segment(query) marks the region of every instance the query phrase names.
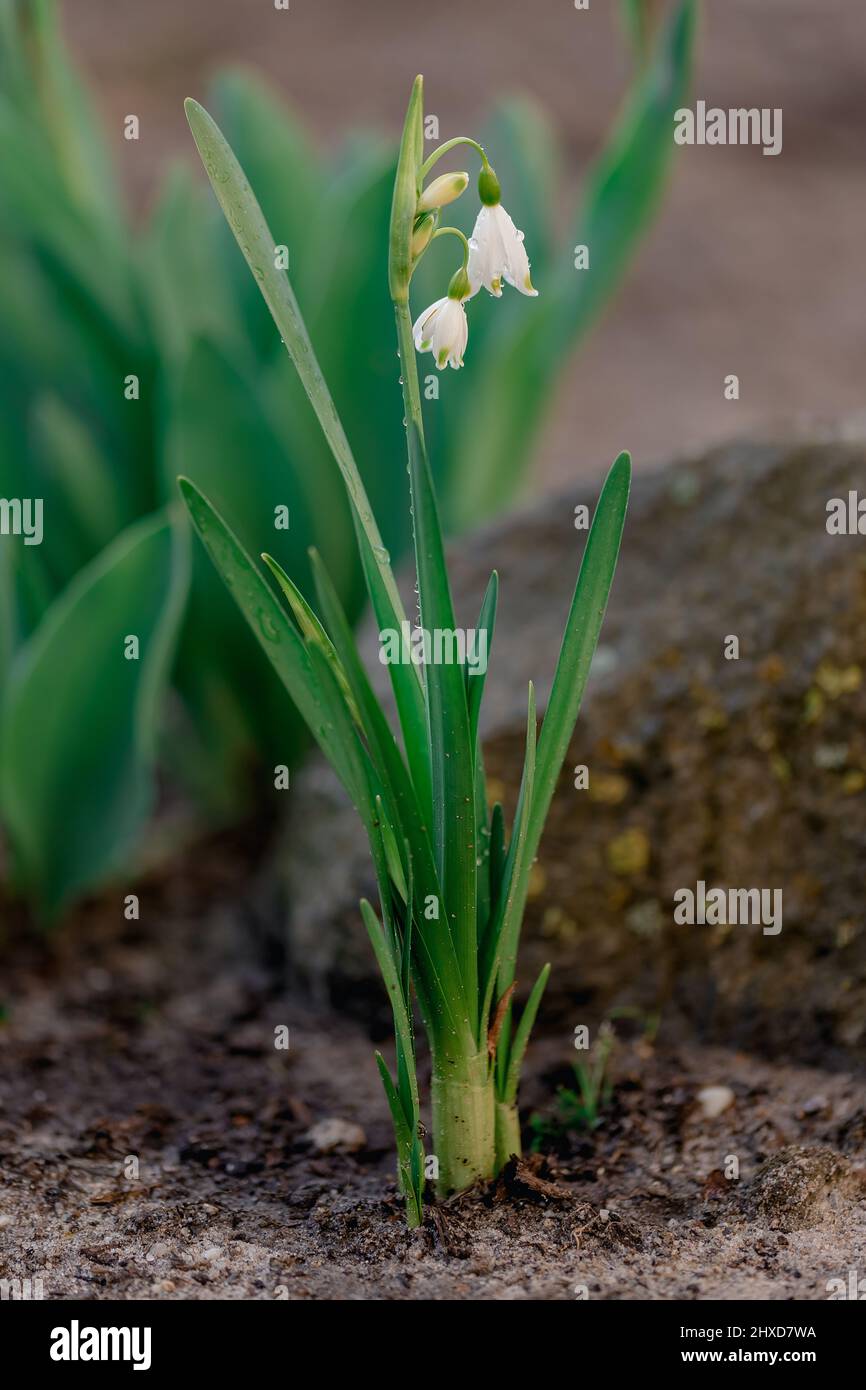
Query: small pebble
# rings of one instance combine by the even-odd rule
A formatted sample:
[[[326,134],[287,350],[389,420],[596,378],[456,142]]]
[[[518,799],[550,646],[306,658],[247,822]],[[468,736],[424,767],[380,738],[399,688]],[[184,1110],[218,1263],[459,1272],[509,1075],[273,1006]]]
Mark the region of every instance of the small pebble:
[[[306,1136],[316,1153],[325,1154],[334,1152],[353,1153],[363,1149],[367,1143],[364,1131],[358,1124],[350,1122],[338,1117],[329,1117],[320,1121],[309,1130]]]
[[[728,1086],[708,1086],[697,1093],[697,1100],[702,1110],[704,1118],[709,1119],[717,1118],[734,1103],[735,1097],[733,1092]]]
[[[827,1098],[820,1094],[814,1096],[807,1100],[803,1106],[802,1113],[806,1116],[812,1115],[820,1113],[828,1108]]]

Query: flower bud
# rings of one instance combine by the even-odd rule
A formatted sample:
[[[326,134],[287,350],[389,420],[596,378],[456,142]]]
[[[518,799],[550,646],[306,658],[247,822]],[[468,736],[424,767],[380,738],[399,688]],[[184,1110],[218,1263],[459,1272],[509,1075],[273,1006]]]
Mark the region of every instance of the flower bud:
[[[430,242],[436,223],[435,213],[429,212],[424,214],[415,221],[411,243],[411,253],[413,260],[417,260],[426,249]]]
[[[459,197],[465,190],[468,184],[469,176],[465,171],[440,175],[423,191],[418,202],[416,210],[418,214],[447,205]]]

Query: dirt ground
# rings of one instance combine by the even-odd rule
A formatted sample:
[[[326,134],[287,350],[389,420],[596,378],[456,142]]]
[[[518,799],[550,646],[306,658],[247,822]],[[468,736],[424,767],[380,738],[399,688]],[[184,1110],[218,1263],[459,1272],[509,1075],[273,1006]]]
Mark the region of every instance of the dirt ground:
[[[862,1078],[813,1068],[774,1065],[722,1049],[666,1046],[663,1020],[658,1038],[625,1040],[615,1055],[613,1096],[599,1129],[551,1136],[540,1153],[490,1186],[428,1209],[423,1229],[408,1234],[395,1190],[390,1124],[372,1057],[373,1041],[361,1024],[312,1006],[296,992],[262,899],[255,833],[221,840],[167,877],[141,885],[142,919],[125,923],[114,901],[93,904],[52,941],[13,935],[0,1046],[0,1278],[39,1279],[51,1299],[826,1299],[828,1281],[866,1268],[866,1111]],[[528,1055],[523,1113],[554,1114],[556,1088],[571,1081],[572,1039],[541,1030]],[[710,1119],[697,1095],[706,1087],[729,1088],[725,1111]],[[349,1152],[326,1152],[322,1121],[341,1121],[335,1136]],[[275,1028],[289,1027],[289,1050],[274,1049]]]
[[[862,154],[866,91],[862,78],[863,12],[856,0],[706,0],[694,96],[712,105],[782,108],[784,148],[774,159],[744,146],[682,149],[669,196],[614,307],[568,369],[537,458],[536,487],[550,489],[599,472],[622,447],[629,447],[638,467],[739,434],[759,434],[802,415],[832,420],[866,408],[862,374],[863,325],[866,319],[861,230],[866,220]],[[121,175],[139,210],[150,204],[157,178],[172,157],[195,161],[181,106],[186,94],[205,99],[211,75],[229,63],[250,66],[273,82],[322,142],[332,148],[358,124],[398,134],[409,81],[423,70],[429,108],[440,116],[443,137],[477,129],[493,103],[505,94],[526,93],[545,110],[562,140],[565,166],[564,206],[570,206],[617,110],[628,80],[628,54],[616,26],[617,0],[595,0],[580,13],[566,0],[440,0],[435,6],[416,0],[291,0],[290,10],[277,13],[268,0],[91,0],[64,6],[68,34],[108,122]],[[121,139],[123,117],[138,113],[143,134],[135,145]],[[740,400],[723,399],[723,378],[730,372],[740,375]]]
[[[396,1194],[391,1127],[372,1054],[381,1045],[382,996],[347,998],[340,1012],[310,998],[295,976],[260,825],[188,853],[140,884],[141,920],[124,921],[121,892],[86,905],[49,939],[27,931],[0,894],[0,1279],[40,1279],[49,1299],[827,1299],[828,1281],[866,1272],[866,1098],[863,1081],[816,1037],[812,1064],[690,1043],[662,1019],[656,1041],[626,1036],[614,1059],[614,1094],[598,1129],[549,1136],[539,1153],[489,1187],[429,1208],[423,1230],[407,1233]],[[697,94],[714,104],[784,107],[785,148],[776,160],[749,149],[685,150],[670,197],[616,306],[567,376],[538,461],[544,489],[593,475],[625,443],[639,465],[804,412],[837,419],[862,408],[864,182],[860,174],[865,94],[858,57],[863,14],[847,0],[728,0],[707,10]],[[281,16],[267,0],[94,1],[65,6],[70,36],[112,128],[122,176],[139,211],[149,204],[157,174],[175,153],[193,159],[179,103],[228,62],[247,61],[274,79],[326,145],[360,122],[396,131],[410,77],[421,68],[450,133],[473,127],[502,92],[528,91],[544,105],[563,136],[570,187],[576,189],[625,88],[626,57],[611,28],[612,0],[578,16],[571,6],[480,0],[472,6],[297,1]],[[576,1056],[568,1026],[543,1010],[524,1073],[523,1118],[551,1116]],[[124,114],[140,114],[143,137],[134,148],[119,137]],[[741,400],[724,402],[721,380],[731,370],[741,375]],[[702,1090],[723,1087],[724,1110],[711,1119]],[[289,1028],[289,1050],[274,1047],[278,1028]],[[327,1153],[323,1122],[343,1144]]]

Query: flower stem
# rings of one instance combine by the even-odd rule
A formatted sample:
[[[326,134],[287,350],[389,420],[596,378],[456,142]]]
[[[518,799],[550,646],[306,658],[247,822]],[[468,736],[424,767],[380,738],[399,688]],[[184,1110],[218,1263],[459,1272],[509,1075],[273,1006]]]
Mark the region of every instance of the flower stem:
[[[447,226],[436,229],[433,233],[430,239],[431,242],[441,236],[450,234],[455,236],[463,243],[463,266],[465,270],[468,263],[469,251],[469,244],[465,234],[456,227]]]
[[[488,162],[484,148],[472,138],[464,136],[458,136],[449,140],[435,150],[421,166],[420,175],[422,182],[437,161],[452,149],[462,145],[467,145],[472,147],[480,154],[486,166]]]
[[[416,424],[423,441],[424,434],[419,381],[413,336],[411,315],[408,304],[400,302],[394,304],[400,364],[400,373],[406,421]]]

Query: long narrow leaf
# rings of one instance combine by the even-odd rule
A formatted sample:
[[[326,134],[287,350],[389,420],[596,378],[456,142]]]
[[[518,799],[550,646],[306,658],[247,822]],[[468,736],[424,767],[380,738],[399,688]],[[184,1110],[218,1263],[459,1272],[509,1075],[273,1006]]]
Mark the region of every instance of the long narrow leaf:
[[[376,1051],[375,1058],[391,1114],[398,1154],[398,1165],[401,1189],[406,1199],[409,1227],[417,1227],[422,1222],[422,1188],[421,1165],[415,1156],[420,1145],[418,1137],[405,1113],[401,1100],[382,1055]]]
[[[533,857],[536,852],[555,787],[577,718],[602,624],[618,557],[631,484],[631,463],[629,454],[623,451],[611,466],[600,495],[587,542],[561,646],[558,662],[539,740],[535,785],[528,832]]]
[[[550,972],[550,965],[546,964],[541,971],[528,1000],[514,1035],[514,1040],[509,1053],[505,1083],[501,1098],[507,1104],[515,1104],[520,1078],[522,1063],[541,1000]]]
[[[262,558],[274,575],[289,603],[296,621],[305,640],[317,643],[330,664],[356,722],[360,723],[360,717],[345,674],[333,645],[318,618],[301,592],[278,562],[267,553],[262,553]]]
[[[288,350],[341,473],[352,508],[364,572],[379,627],[399,630],[405,616],[387,553],[336,408],[323,377],[287,275],[277,267],[274,241],[259,205],[238,162],[213,119],[198,103],[188,98],[186,109],[190,127],[215,193],[240,248],[251,269]],[[429,766],[424,756],[424,712],[420,685],[413,667],[394,664],[390,670],[413,775],[420,796],[426,800],[430,795]]]
[[[495,988],[501,996],[513,983],[518,940],[532,855],[528,841],[528,831],[533,800],[536,759],[536,714],[534,686],[529,682],[525,758],[514,828],[503,875],[503,885],[497,905],[496,919],[489,934],[482,976],[486,981],[480,1027],[485,1032]]]
[[[432,853],[428,828],[424,822],[416,794],[389,726],[374,694],[359,658],[349,626],[335,590],[317,552],[312,552],[312,563],[319,602],[337,654],[359,712],[370,751],[386,787],[400,827],[409,847],[409,857],[413,866],[413,896],[420,949],[429,953],[442,977],[451,981],[459,999],[463,1001],[464,993],[450,924],[447,919],[428,922],[423,911],[430,898],[437,900],[444,914],[444,896]]]
[[[0,723],[0,807],[13,849],[16,882],[31,894],[50,919],[78,893],[117,870],[139,833],[153,802],[153,767],[170,662],[188,585],[190,540],[184,524],[172,524],[163,513],[130,527],[85,568],[51,606],[36,631],[16,657],[5,688]]]
[[[235,535],[216,510],[190,480],[182,477],[179,486],[193,522],[215,566],[261,646],[320,746],[339,770],[340,758],[322,718],[321,695],[309,651],[276,596]]]
[[[494,570],[491,574],[482,603],[476,629],[477,636],[476,641],[480,642],[482,633],[484,634],[485,652],[488,665],[495,627],[498,600],[499,580],[498,573]],[[474,749],[478,732],[478,723],[487,673],[487,667],[476,674],[470,674],[471,668],[467,667],[466,679],[470,728],[470,741]]]
[[[391,1004],[394,1020],[395,1030],[406,1058],[411,1059],[414,1055],[414,1046],[409,1009],[409,1000],[404,994],[398,962],[394,957],[385,934],[370,903],[365,898],[360,904],[363,919]],[[416,1076],[413,1067],[410,1077],[411,1094],[414,1113],[419,1112],[419,1099]]]
[[[425,688],[428,716],[434,816],[434,847],[473,1029],[477,1027],[477,966],[475,806],[474,761],[464,674],[459,664],[430,660],[425,667]],[[454,610],[445,562],[444,549],[426,453],[418,427],[411,419],[407,427],[414,519],[416,564],[422,625],[429,634],[455,632]]]

